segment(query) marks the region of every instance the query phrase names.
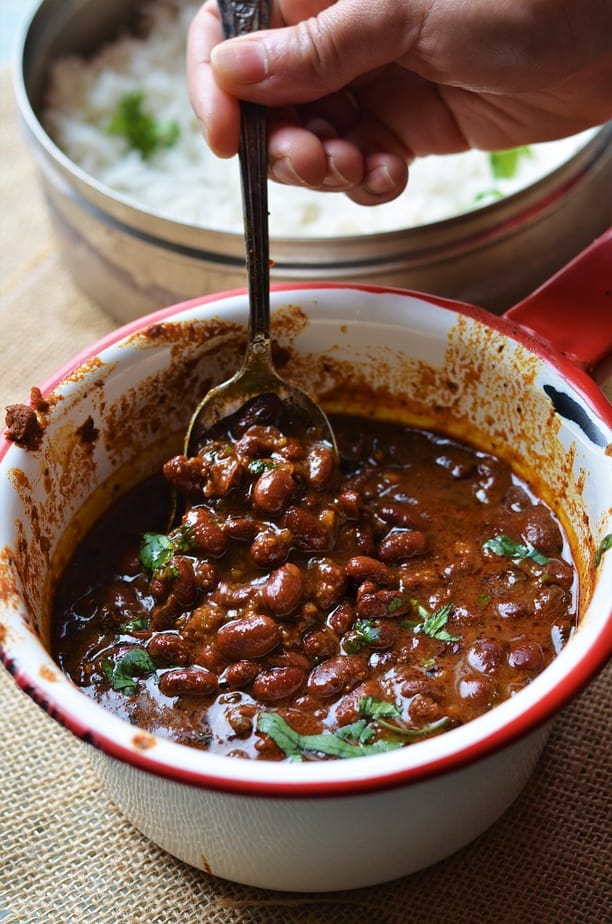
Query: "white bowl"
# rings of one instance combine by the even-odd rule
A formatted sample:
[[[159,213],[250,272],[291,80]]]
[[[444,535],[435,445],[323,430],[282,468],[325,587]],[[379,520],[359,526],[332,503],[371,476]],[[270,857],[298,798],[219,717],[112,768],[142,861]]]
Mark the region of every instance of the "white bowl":
[[[584,366],[603,368],[612,348],[612,314],[610,307],[612,236],[610,232],[550,284],[501,319],[466,305],[401,290],[324,284],[273,290],[273,329],[290,356],[292,376],[334,407],[334,385],[349,378],[354,409],[421,423],[469,440],[508,459],[559,512],[570,537],[580,577],[580,627],[563,651],[529,686],[485,715],[461,727],[394,752],[364,758],[299,764],[235,760],[195,750],[141,731],[93,702],[60,672],[48,652],[50,602],[57,577],[82,534],[109,500],[154,469],[169,452],[203,389],[231,372],[242,356],[247,305],[245,292],[225,293],[163,310],[120,329],[71,361],[43,387],[50,409],[39,414],[44,429],[40,449],[26,450],[0,437],[0,654],[19,685],[57,720],[94,746],[95,761],[112,799],[140,831],[175,856],[215,875],[251,885],[284,890],[334,890],[364,886],[402,876],[433,863],[468,843],[496,820],[523,788],[545,743],[551,718],[609,659],[612,645],[612,550],[595,566],[596,549],[612,528],[612,408]]]

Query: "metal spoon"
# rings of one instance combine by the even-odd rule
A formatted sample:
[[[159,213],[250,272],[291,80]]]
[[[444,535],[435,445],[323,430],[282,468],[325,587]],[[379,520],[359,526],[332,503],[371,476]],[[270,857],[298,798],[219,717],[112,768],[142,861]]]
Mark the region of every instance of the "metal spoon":
[[[209,391],[194,413],[187,432],[184,451],[187,456],[197,455],[206,434],[217,424],[234,413],[252,398],[265,394],[275,395],[280,398],[295,430],[308,434],[309,440],[318,440],[328,444],[338,456],[333,432],[325,413],[305,392],[278,375],[273,364],[270,334],[270,286],[267,176],[267,137],[265,108],[254,104],[241,101],[241,133],[239,153],[246,246],[246,260],[249,296],[249,318],[248,343],[242,368],[230,379]],[[269,19],[269,0],[218,0],[225,39],[245,34],[267,27]]]

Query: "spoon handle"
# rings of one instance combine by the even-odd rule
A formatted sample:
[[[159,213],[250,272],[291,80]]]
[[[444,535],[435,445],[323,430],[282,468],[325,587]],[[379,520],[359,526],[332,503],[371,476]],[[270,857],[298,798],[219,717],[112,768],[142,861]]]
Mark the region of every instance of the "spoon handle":
[[[265,108],[257,104],[242,101],[240,105],[241,111],[241,132],[239,154],[246,249],[246,264],[250,297],[249,334],[249,344],[269,347],[270,335],[270,277],[267,176],[267,129]],[[269,0],[217,0],[225,39],[248,34],[259,29],[267,28],[269,20]]]

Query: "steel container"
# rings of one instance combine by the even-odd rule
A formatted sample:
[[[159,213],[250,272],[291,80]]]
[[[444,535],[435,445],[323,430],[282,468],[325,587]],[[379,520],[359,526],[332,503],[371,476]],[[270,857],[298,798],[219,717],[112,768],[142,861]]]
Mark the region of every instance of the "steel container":
[[[92,53],[128,23],[141,0],[108,0],[103,4],[90,0],[44,0],[35,7],[22,32],[15,59],[14,84],[19,110],[40,174],[48,206],[66,264],[79,286],[119,321],[127,321],[166,305],[220,290],[246,285],[243,235],[223,232],[169,220],[135,206],[82,171],[50,139],[39,119],[49,67],[60,55]],[[272,283],[332,281],[398,286],[475,303],[499,314],[545,280],[612,223],[612,123],[600,128],[586,145],[566,163],[523,191],[455,218],[397,231],[342,237],[271,238]]]

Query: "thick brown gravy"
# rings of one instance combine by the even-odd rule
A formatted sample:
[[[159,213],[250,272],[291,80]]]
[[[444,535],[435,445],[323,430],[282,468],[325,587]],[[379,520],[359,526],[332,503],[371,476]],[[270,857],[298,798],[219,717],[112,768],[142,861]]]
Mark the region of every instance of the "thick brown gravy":
[[[53,624],[54,657],[85,693],[136,726],[191,746],[239,758],[312,760],[361,755],[400,747],[472,720],[522,689],[548,665],[573,633],[577,613],[576,576],[565,538],[554,515],[502,461],[445,436],[397,425],[342,416],[332,418],[343,462],[340,484],[332,476],[328,448],[286,435],[276,412],[264,404],[255,417],[247,412],[228,434],[204,448],[196,459],[175,458],[165,466],[165,477],[146,482],[117,503],[90,532],[65,572],[57,595]],[[167,534],[169,481],[187,498],[187,510],[179,527]]]

